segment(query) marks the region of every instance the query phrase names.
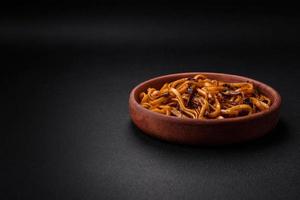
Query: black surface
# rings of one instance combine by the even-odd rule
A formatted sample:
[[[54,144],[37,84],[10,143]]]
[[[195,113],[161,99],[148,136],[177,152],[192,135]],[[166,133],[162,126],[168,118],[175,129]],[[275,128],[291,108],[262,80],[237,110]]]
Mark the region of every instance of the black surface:
[[[26,13],[17,9],[15,13],[7,12],[1,19],[1,47],[6,53],[2,54],[1,65],[5,70],[1,72],[2,97],[3,101],[1,112],[4,118],[1,133],[0,162],[0,199],[299,199],[300,169],[299,102],[299,66],[300,62],[299,53],[299,18],[292,9],[283,10],[279,7],[268,9],[270,7],[218,7],[208,6],[199,10],[190,8],[172,10],[162,7],[157,11],[146,6],[141,11],[127,5],[126,9],[110,7],[88,11],[79,7],[71,12],[55,9],[53,13],[37,11],[33,8]],[[281,93],[283,100],[281,117],[278,125],[274,131],[260,140],[240,145],[217,147],[194,147],[172,144],[156,140],[144,135],[131,123],[128,113],[128,96],[130,91],[136,84],[158,75],[189,71],[206,71],[230,73],[242,75],[257,79],[274,87]]]

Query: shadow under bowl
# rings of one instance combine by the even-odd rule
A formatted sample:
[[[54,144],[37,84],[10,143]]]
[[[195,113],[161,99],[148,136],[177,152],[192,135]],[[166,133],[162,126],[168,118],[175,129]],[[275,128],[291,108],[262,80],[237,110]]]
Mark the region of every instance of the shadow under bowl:
[[[130,116],[135,125],[145,133],[149,135],[166,141],[187,144],[219,145],[244,142],[247,141],[252,140],[263,136],[272,130],[276,125],[278,121],[281,102],[281,98],[278,92],[269,86],[256,80],[241,76],[219,73],[197,72],[192,72],[188,73],[181,73],[162,76],[151,79],[140,84],[131,91],[129,99],[129,110]],[[191,77],[200,73],[205,75],[209,78],[229,82],[244,82],[249,81],[265,95],[271,99],[272,104],[268,110],[256,113],[250,115],[232,118],[218,119],[184,119],[172,116],[168,116],[151,111],[142,107],[139,103],[139,94],[151,87],[158,89],[165,83],[186,77]]]

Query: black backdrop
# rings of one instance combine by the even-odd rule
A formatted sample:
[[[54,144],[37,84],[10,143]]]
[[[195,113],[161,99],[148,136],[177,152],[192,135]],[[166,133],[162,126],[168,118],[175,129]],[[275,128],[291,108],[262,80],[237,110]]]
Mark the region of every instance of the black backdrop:
[[[42,5],[23,5],[6,9],[2,7],[0,27],[1,58],[2,110],[3,120],[1,125],[0,168],[0,199],[299,199],[299,164],[300,149],[299,124],[299,75],[300,19],[296,8],[277,5],[257,5],[246,3],[242,5],[212,4],[189,6],[164,4],[154,5],[135,5],[131,4],[115,5],[57,5],[50,3]],[[277,128],[264,138],[246,144],[218,147],[193,147],[167,143],[143,135],[130,121],[127,104],[130,90],[140,82],[159,75],[187,71],[206,71],[230,73],[247,76],[269,84],[278,90],[283,98],[281,117]]]

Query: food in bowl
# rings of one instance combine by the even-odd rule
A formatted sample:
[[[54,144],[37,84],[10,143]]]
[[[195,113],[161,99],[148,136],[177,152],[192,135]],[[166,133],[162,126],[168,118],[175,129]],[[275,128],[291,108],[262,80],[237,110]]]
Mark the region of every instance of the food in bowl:
[[[173,116],[181,118],[202,119],[218,119],[231,118],[248,115],[259,112],[264,111],[269,109],[272,103],[270,99],[259,91],[251,82],[229,82],[212,79],[209,78],[203,74],[197,74],[192,77],[184,77],[171,82],[167,82],[159,89],[151,88],[147,88],[147,91],[139,93],[140,103],[146,109],[169,116]]]

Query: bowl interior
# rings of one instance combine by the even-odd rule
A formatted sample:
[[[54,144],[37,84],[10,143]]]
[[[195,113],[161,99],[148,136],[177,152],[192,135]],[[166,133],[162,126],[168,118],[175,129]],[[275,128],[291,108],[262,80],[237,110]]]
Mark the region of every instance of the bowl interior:
[[[254,84],[254,85],[260,92],[266,96],[271,99],[272,103],[270,110],[275,108],[273,107],[278,107],[281,101],[280,95],[272,88],[269,86],[265,84],[250,78],[235,75],[218,73],[198,72],[190,72],[192,73],[187,73],[173,74],[157,77],[144,82],[137,86],[134,90],[134,98],[137,103],[139,103],[140,102],[139,97],[140,92],[144,92],[150,87],[157,89],[161,88],[162,87],[164,83],[173,81],[181,78],[188,77],[192,77],[195,75],[200,73],[206,75],[208,78],[227,82],[244,82],[248,81]]]

